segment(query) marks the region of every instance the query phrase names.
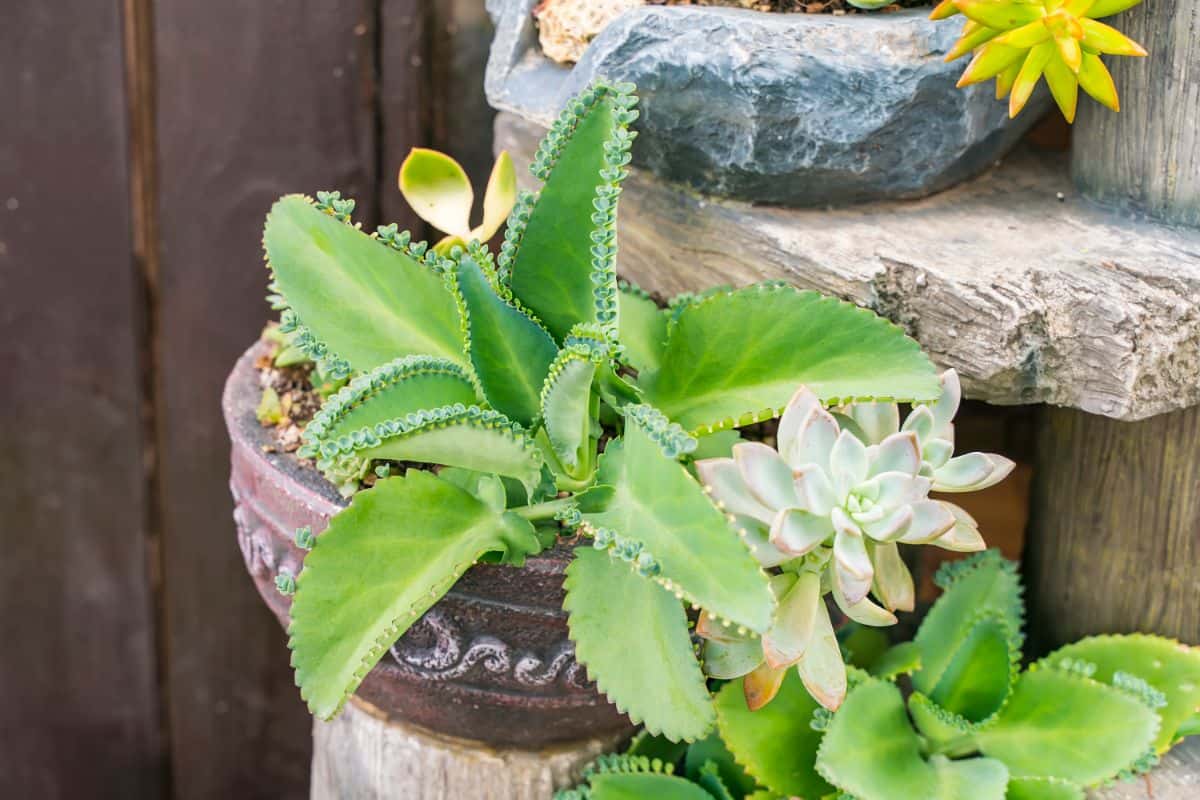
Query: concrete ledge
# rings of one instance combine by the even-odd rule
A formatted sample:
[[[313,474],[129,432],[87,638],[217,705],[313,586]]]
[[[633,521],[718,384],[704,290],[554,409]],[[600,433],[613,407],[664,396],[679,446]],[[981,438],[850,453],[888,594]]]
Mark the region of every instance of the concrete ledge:
[[[857,302],[905,326],[941,365],[959,370],[968,396],[998,404],[1052,403],[1124,420],[1140,419],[1200,403],[1200,231],[1133,220],[1087,203],[1072,188],[1063,155],[1019,152],[980,178],[924,200],[880,203],[838,210],[785,209],[709,199],[637,171],[628,181],[620,216],[620,273],[651,291],[668,294],[726,283],[739,285],[765,279],[783,279]],[[510,150],[519,166],[527,165],[542,129],[510,113],[500,113],[496,123],[496,147]]]

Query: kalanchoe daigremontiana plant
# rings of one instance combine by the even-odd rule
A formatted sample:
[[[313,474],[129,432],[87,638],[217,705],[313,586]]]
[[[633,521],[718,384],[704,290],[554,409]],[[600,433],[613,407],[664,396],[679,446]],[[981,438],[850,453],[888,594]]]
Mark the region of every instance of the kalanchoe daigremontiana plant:
[[[932,544],[954,551],[983,550],[984,542],[971,515],[953,503],[929,498],[930,491],[957,492],[981,490],[1005,478],[1014,464],[995,454],[972,453],[955,457],[953,419],[962,398],[957,375],[951,370],[941,376],[942,395],[932,403],[917,405],[901,425],[897,404],[880,402],[850,404],[830,412],[807,387],[799,390],[783,413],[777,433],[777,450],[757,441],[733,444],[732,457],[698,460],[697,472],[719,507],[728,512],[764,568],[779,568],[770,581],[778,606],[770,630],[760,637],[745,629],[725,626],[702,614],[697,631],[706,638],[705,667],[710,676],[726,679],[747,676],[743,683],[749,708],[758,709],[775,697],[788,667],[795,665],[804,684],[822,706],[836,710],[847,691],[846,671],[823,596],[831,592],[839,608],[852,620],[872,627],[895,624],[893,611],[914,609],[914,582],[898,551],[899,544]],[[868,597],[872,590],[882,607]]]
[[[1009,98],[1010,117],[1014,117],[1024,108],[1042,76],[1068,123],[1074,121],[1079,87],[1111,110],[1119,111],[1119,101],[1112,77],[1101,59],[1101,55],[1144,56],[1148,54],[1140,45],[1097,19],[1111,16],[1139,4],[1140,0],[965,0],[942,0],[931,13],[931,19],[944,19],[960,13],[967,17],[961,37],[945,58],[949,62],[970,53],[975,55],[958,82],[960,87],[996,78],[996,99]]]
[[[691,636],[687,604],[704,610],[706,618],[762,635],[770,628],[775,604],[768,575],[686,467],[698,447],[711,452],[730,428],[777,416],[800,383],[825,405],[874,400],[933,401],[939,393],[934,367],[903,332],[864,309],[778,283],[678,298],[667,311],[616,278],[616,215],[636,118],[630,87],[598,85],[573,100],[542,142],[532,166],[542,188],[519,196],[496,260],[479,241],[435,250],[388,225],[369,236],[350,220],[354,202],[335,193],[283,197],[269,213],[264,238],[284,330],[327,376],[350,379],[305,428],[303,452],[353,500],[317,539],[294,583],[290,640],[298,685],[314,714],[333,716],[384,651],[477,560],[518,564],[556,541],[565,522],[581,545],[567,571],[565,604],[577,657],[612,701],[650,729],[676,739],[702,737],[716,718]],[[382,475],[370,489],[359,491],[361,477]]]
[[[724,686],[716,697],[718,732],[687,747],[644,735],[637,737],[626,755],[604,757],[585,773],[585,784],[558,795],[558,800],[620,800],[649,797],[677,800],[772,800],[847,797],[868,800],[1083,800],[1087,788],[1142,774],[1183,737],[1200,733],[1200,649],[1159,637],[1138,634],[1089,637],[1055,651],[1021,671],[1022,588],[1014,565],[991,550],[943,567],[936,580],[945,591],[926,616],[914,640],[889,648],[861,646],[848,667],[851,687],[844,704],[834,714],[818,705],[794,672],[785,677],[776,700],[759,712],[746,709],[741,678]],[[857,629],[848,638],[851,650],[869,634],[882,638],[879,630]],[[911,692],[902,692],[898,682],[902,675]]]

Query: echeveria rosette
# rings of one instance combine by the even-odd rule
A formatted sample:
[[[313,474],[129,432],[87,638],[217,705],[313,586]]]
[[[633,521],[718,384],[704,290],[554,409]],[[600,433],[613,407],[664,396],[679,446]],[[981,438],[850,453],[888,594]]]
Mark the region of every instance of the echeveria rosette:
[[[1014,117],[1023,109],[1039,80],[1044,76],[1054,98],[1068,122],[1074,121],[1079,87],[1104,105],[1118,112],[1120,104],[1112,77],[1101,59],[1101,55],[1146,56],[1145,49],[1115,29],[1097,20],[1136,6],[1141,0],[974,0],[943,0],[931,13],[931,19],[942,19],[961,13],[967,17],[960,39],[946,56],[948,62],[972,52],[974,56],[958,83],[962,87],[996,77],[996,99],[1009,98],[1009,116]]]
[[[933,544],[955,551],[979,551],[985,546],[974,519],[957,505],[928,497],[931,491],[971,492],[997,483],[1011,471],[1013,463],[999,455],[976,453],[955,457],[953,418],[962,397],[957,376],[952,370],[941,376],[942,393],[936,402],[917,406],[901,425],[898,406],[888,403],[855,404],[828,411],[808,388],[798,390],[782,416],[777,433],[777,450],[757,441],[735,444],[731,458],[703,459],[695,465],[713,500],[734,519],[762,566],[781,569],[771,582],[779,606],[771,628],[760,640],[702,615],[696,630],[707,640],[705,663],[712,676],[727,679],[743,676],[747,704],[758,708],[772,700],[786,669],[794,664],[810,693],[826,708],[837,709],[846,693],[846,671],[823,597],[829,592],[847,617],[865,625],[884,626],[896,623],[895,610],[912,611],[915,598],[913,579],[898,552],[898,544]]]

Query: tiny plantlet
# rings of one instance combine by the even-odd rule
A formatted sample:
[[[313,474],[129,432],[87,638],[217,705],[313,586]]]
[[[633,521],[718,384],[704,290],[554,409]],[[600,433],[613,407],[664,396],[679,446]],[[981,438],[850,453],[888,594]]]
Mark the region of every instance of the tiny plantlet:
[[[1102,59],[1102,55],[1147,56],[1143,47],[1100,20],[1140,4],[1140,0],[943,0],[933,10],[931,18],[937,20],[961,14],[967,18],[960,39],[945,58],[950,61],[973,53],[973,57],[959,81],[960,88],[995,77],[997,99],[1009,98],[1009,116],[1014,117],[1023,109],[1040,79],[1044,77],[1052,95],[1068,123],[1075,119],[1079,88],[1112,110],[1119,111],[1119,101],[1113,80]]]
[[[667,800],[764,800],[846,798],[870,800],[1083,800],[1087,789],[1143,775],[1181,738],[1200,732],[1200,650],[1165,638],[1138,634],[1088,637],[1020,668],[1023,618],[1022,587],[1014,564],[988,550],[942,568],[935,581],[944,591],[926,616],[913,640],[892,646],[862,647],[864,636],[882,636],[875,628],[846,629],[847,651],[858,647],[867,657],[850,656],[848,695],[836,713],[819,706],[795,672],[784,677],[776,700],[756,713],[746,707],[742,679],[725,684],[716,696],[717,731],[690,745],[675,745],[659,736],[639,735],[625,754],[604,756],[586,770],[581,786],[558,793],[557,800],[620,800],[652,797]]]
[[[329,379],[345,382],[305,427],[302,453],[352,500],[315,539],[297,576],[289,631],[297,682],[313,713],[332,717],[383,653],[477,561],[517,565],[564,537],[578,544],[565,578],[567,621],[578,659],[608,698],[651,732],[677,740],[702,739],[714,726],[716,711],[692,637],[689,608],[702,609],[706,623],[749,637],[776,631],[778,571],[756,557],[757,534],[722,510],[694,474],[696,459],[728,456],[738,426],[778,417],[801,384],[811,408],[851,408],[854,403],[935,402],[946,392],[929,360],[900,329],[862,308],[779,283],[677,297],[666,309],[616,276],[618,204],[629,163],[637,110],[631,86],[598,84],[573,99],[541,143],[531,169],[541,189],[517,196],[497,258],[478,239],[493,230],[495,205],[485,204],[483,229],[466,227],[469,208],[458,171],[429,153],[413,153],[402,179],[413,204],[456,240],[432,248],[391,225],[368,234],[352,221],[353,201],[332,192],[284,197],[270,210],[264,232],[274,306],[281,310],[281,334]],[[937,415],[929,411],[929,425],[905,439],[937,451]],[[941,543],[958,539],[936,530]],[[858,604],[860,587],[846,589]]]

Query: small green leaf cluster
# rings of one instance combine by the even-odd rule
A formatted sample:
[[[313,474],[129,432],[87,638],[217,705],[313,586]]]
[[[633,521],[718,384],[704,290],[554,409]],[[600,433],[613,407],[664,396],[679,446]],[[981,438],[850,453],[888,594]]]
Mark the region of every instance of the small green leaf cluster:
[[[466,228],[470,206],[460,169],[427,151],[413,154],[401,179],[414,206],[455,238],[433,248],[390,225],[367,235],[352,221],[353,203],[334,192],[281,198],[268,214],[263,240],[272,274],[272,301],[291,344],[326,371],[349,379],[305,429],[302,452],[351,498],[284,588],[295,591],[289,631],[297,682],[313,713],[332,717],[382,653],[478,559],[517,565],[552,542],[561,522],[582,540],[566,576],[566,608],[577,658],[613,703],[652,731],[674,739],[702,739],[717,717],[692,640],[688,605],[737,630],[766,633],[776,606],[770,581],[748,546],[689,470],[692,459],[721,450],[724,429],[779,415],[797,386],[805,383],[822,403],[883,399],[931,402],[940,392],[932,363],[901,330],[861,308],[782,284],[716,290],[660,308],[647,294],[616,279],[617,215],[637,114],[632,87],[599,83],[571,100],[539,150],[532,169],[542,187],[517,199],[497,259],[475,238],[492,232]],[[361,491],[361,479],[373,473],[381,478]]]
[[[879,632],[862,627],[846,637],[865,654],[849,667],[851,687],[843,706],[834,713],[818,705],[794,672],[785,677],[775,701],[757,713],[747,709],[740,680],[725,684],[716,697],[718,732],[687,747],[641,733],[624,758],[641,765],[650,759],[658,793],[637,795],[632,777],[588,778],[586,784],[559,797],[604,800],[643,796],[730,800],[854,798],[858,800],[1083,800],[1086,789],[1145,774],[1180,739],[1200,732],[1200,650],[1160,637],[1139,634],[1087,637],[1020,669],[1022,587],[1014,564],[988,550],[944,569],[937,580],[944,590],[912,640],[885,649],[866,646],[858,634]]]

